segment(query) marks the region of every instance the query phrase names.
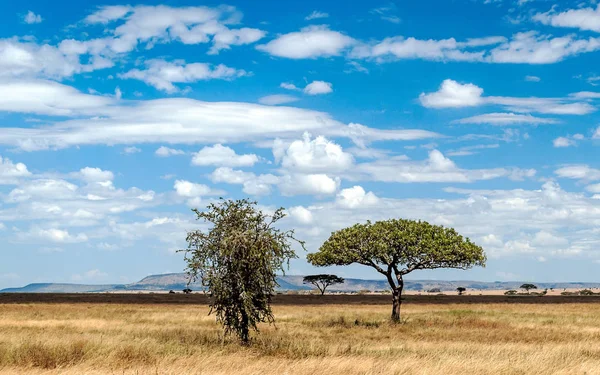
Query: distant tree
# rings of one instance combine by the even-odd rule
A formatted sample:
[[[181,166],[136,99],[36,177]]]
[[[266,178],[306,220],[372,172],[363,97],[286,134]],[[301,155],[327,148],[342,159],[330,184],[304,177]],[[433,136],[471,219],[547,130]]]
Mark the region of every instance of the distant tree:
[[[441,291],[441,289],[439,288],[432,288],[426,291],[429,293],[440,293]]]
[[[193,291],[189,288],[186,288],[181,291],[185,294],[191,294],[192,292]]]
[[[537,289],[537,286],[533,284],[529,283],[525,283],[520,286],[520,288],[525,290],[528,294],[530,290]]]
[[[456,289],[459,295],[462,295],[466,290],[466,288],[464,287],[457,287]]]
[[[320,274],[316,275],[311,275],[303,277],[303,284],[311,284],[317,287],[321,294],[324,295],[327,287],[337,284],[344,283],[344,279],[335,275],[325,274]]]
[[[416,270],[445,268],[468,269],[474,266],[484,266],[486,259],[483,249],[457,233],[454,229],[430,224],[423,221],[394,219],[372,223],[358,224],[332,233],[328,240],[320,247],[319,251],[308,255],[309,262],[317,266],[348,265],[356,263],[371,267],[386,277],[392,291],[393,299],[391,320],[400,321],[401,296],[404,285],[404,276]]]
[[[517,295],[517,291],[515,290],[509,290],[505,292],[504,291],[504,295],[510,296],[515,295]]]
[[[285,217],[284,208],[279,208],[269,215],[258,209],[256,201],[242,200],[222,200],[218,203],[209,205],[206,211],[193,210],[199,219],[203,220],[211,225],[208,231],[197,230],[187,233],[188,248],[186,252],[187,271],[191,281],[200,280],[209,293],[211,301],[209,314],[215,313],[218,322],[223,325],[226,334],[236,334],[242,343],[248,344],[250,329],[258,331],[257,324],[261,322],[273,322],[274,318],[271,308],[271,301],[277,285],[276,275],[278,271],[284,272],[284,265],[289,264],[289,260],[296,257],[291,245],[291,241],[297,241],[304,249],[304,243],[295,239],[293,231],[283,231],[273,227],[279,220]]]
[[[175,294],[175,293],[172,289],[171,291],[170,289],[169,294]]]

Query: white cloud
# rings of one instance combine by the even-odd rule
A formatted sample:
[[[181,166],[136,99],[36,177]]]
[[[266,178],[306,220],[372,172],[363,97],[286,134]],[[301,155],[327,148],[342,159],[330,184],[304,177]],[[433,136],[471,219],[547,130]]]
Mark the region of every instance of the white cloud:
[[[596,51],[600,49],[600,38],[577,39],[572,35],[560,37],[553,37],[545,35],[540,35],[536,32],[530,31],[515,34],[509,42],[504,43],[490,51],[485,61],[496,63],[515,63],[538,64],[547,64],[559,62],[566,58],[580,54]]]
[[[168,157],[178,155],[184,155],[185,151],[177,149],[170,148],[165,146],[161,146],[155,151],[155,155],[161,157]]]
[[[596,184],[594,184],[586,186],[586,190],[592,193],[600,194],[600,183]]]
[[[209,195],[213,195],[213,191],[209,186],[201,184],[194,183],[184,180],[176,180],[174,184],[174,188],[177,194],[182,197],[191,198],[195,198]]]
[[[290,214],[291,217],[297,222],[301,224],[310,224],[314,221],[313,220],[312,214],[310,210],[304,207],[300,206],[293,206],[295,207],[290,207],[288,210]]]
[[[275,94],[277,95],[270,95],[262,97],[257,101],[261,104],[268,105],[277,105],[291,103],[299,100],[300,99],[294,96],[288,95]]]
[[[438,91],[433,93],[428,94],[422,93],[419,97],[420,102],[424,107],[433,108],[442,108],[457,107],[476,106],[483,103],[482,97],[483,89],[473,84],[462,84],[450,79],[446,79],[441,84]]]
[[[594,139],[600,139],[600,125],[596,130],[593,136],[591,137]]]
[[[23,21],[28,24],[37,24],[42,22],[43,21],[42,17],[38,14],[33,13],[35,12],[29,11],[28,12],[24,17]]]
[[[575,99],[600,99],[600,93],[596,92],[583,91],[581,92],[573,93],[569,95],[571,97]]]
[[[366,207],[370,206],[375,205],[379,202],[379,198],[375,194],[371,192],[365,192],[364,188],[360,186],[354,186],[354,187],[341,190],[341,191],[337,196],[336,202],[342,207],[349,208]]]
[[[256,175],[251,172],[245,172],[240,170],[236,170],[226,167],[219,167],[210,176],[211,181],[217,183],[222,182],[232,184],[243,185],[243,192],[250,195],[267,195],[271,193],[271,187],[279,183],[280,179],[279,177],[271,174],[266,174]]]
[[[330,30],[326,25],[305,27],[298,32],[294,32],[282,35],[266,44],[257,46],[258,50],[266,52],[274,56],[295,59],[315,58],[319,57],[338,56],[349,47],[355,43],[354,39],[339,32]]]
[[[123,151],[124,154],[132,154],[139,153],[142,151],[141,149],[134,146],[129,146],[131,147],[125,147]]]
[[[411,183],[436,182],[449,182],[466,183],[481,180],[487,180],[504,177],[515,180],[520,180],[533,177],[537,171],[530,169],[508,168],[478,169],[460,169],[453,161],[446,157],[439,150],[431,150],[426,160],[420,161],[411,161],[404,158],[378,160],[373,162],[369,162],[356,165],[352,170],[351,178],[372,181]]]
[[[532,82],[540,82],[541,80],[541,78],[537,76],[536,76],[529,75],[525,76],[525,81]]]
[[[20,240],[29,242],[37,240],[48,241],[55,243],[78,243],[87,242],[88,238],[86,234],[82,233],[75,235],[70,234],[68,231],[54,228],[47,229],[37,228],[32,228],[30,231],[17,233],[17,236]]]
[[[315,10],[311,14],[304,18],[309,21],[315,19],[328,18],[329,16],[329,14],[327,13]]]
[[[581,30],[600,32],[600,4],[595,8],[597,9],[588,8],[571,9],[563,12],[557,13],[554,7],[549,11],[545,13],[538,13],[533,16],[533,20],[556,27],[573,28],[577,28]]]
[[[232,149],[226,146],[219,144],[217,144],[211,147],[205,147],[194,155],[192,159],[192,165],[201,166],[207,166],[211,165],[229,167],[247,167],[252,166],[260,160],[256,154],[247,154],[239,155]]]
[[[533,116],[529,114],[501,113],[486,113],[488,114],[479,115],[452,121],[453,123],[466,124],[488,124],[502,126],[506,125],[525,124],[537,125],[540,124],[555,124],[559,122],[551,118],[542,118]]]
[[[273,153],[277,162],[281,162],[282,167],[295,173],[340,172],[348,169],[352,166],[354,161],[352,155],[343,151],[342,147],[322,136],[311,139],[311,134],[305,133],[302,140],[293,141],[289,146],[279,141],[274,142]]]
[[[31,176],[31,174],[28,170],[26,165],[22,163],[13,163],[10,159],[4,158],[0,155],[0,185],[6,184],[10,185],[15,184],[22,178]]]
[[[554,172],[557,176],[562,178],[577,179],[591,181],[596,180],[600,180],[600,170],[592,168],[587,165],[569,165],[558,169]]]
[[[0,144],[14,146],[26,151],[63,148],[82,145],[99,144],[116,145],[120,144],[161,143],[180,144],[234,142],[296,137],[305,132],[317,129],[323,134],[339,137],[350,137],[355,143],[382,140],[410,140],[437,137],[441,135],[429,131],[414,129],[390,130],[371,129],[358,124],[347,125],[335,120],[327,113],[300,108],[268,106],[238,102],[206,102],[181,98],[117,101],[112,98],[81,93],[71,87],[48,81],[33,81],[28,83],[0,84],[0,110],[74,117],[63,121],[58,119],[50,124],[39,128],[27,126],[11,128],[7,126],[0,128]]]
[[[290,90],[298,91],[301,89],[291,83],[284,82],[280,84],[280,87],[285,89]]]
[[[405,59],[419,59],[435,61],[452,61],[498,63],[541,64],[547,64],[559,62],[568,57],[595,51],[600,49],[600,38],[579,39],[572,35],[561,37],[553,37],[549,35],[541,35],[534,31],[515,33],[510,40],[500,36],[495,36],[470,39],[464,42],[459,42],[453,38],[437,40],[432,39],[426,40],[400,36],[386,38],[379,42],[372,44],[358,44],[349,55],[353,58],[374,59],[379,62],[391,61]]]
[[[316,95],[325,94],[333,92],[332,85],[331,83],[323,81],[313,81],[304,88],[303,92],[309,95]]]
[[[336,192],[340,184],[340,178],[332,178],[325,174],[289,174],[281,177],[279,187],[282,194],[286,196],[301,195],[330,195]]]
[[[473,84],[462,84],[450,79],[445,79],[437,91],[432,93],[421,93],[419,97],[422,106],[430,108],[454,108],[486,105],[498,105],[515,112],[536,112],[546,114],[575,115],[582,115],[590,113],[596,110],[595,106],[582,102],[573,102],[574,97],[564,98],[511,97],[495,96],[483,96],[483,89]],[[489,121],[495,117],[496,123],[517,120],[522,122],[528,118],[523,116],[519,117],[507,114],[489,114],[463,120],[467,121],[479,121],[483,118]],[[534,121],[538,123],[549,123],[549,121],[530,117],[528,122]]]
[[[81,63],[79,54],[63,52],[59,48],[47,44],[39,45],[33,42],[20,41],[15,38],[10,39],[0,39],[0,77],[30,77],[41,76],[55,79],[59,79],[81,73],[114,66],[112,62],[102,58],[91,58],[84,64]]]
[[[100,168],[85,167],[80,170],[75,176],[88,183],[95,183],[100,182],[111,181],[115,178],[113,172],[100,169]]]
[[[174,85],[174,83],[191,83],[213,79],[230,80],[248,75],[247,71],[234,69],[221,64],[216,66],[206,63],[191,63],[187,64],[183,61],[178,60],[173,62],[155,59],[146,61],[147,68],[143,70],[135,69],[123,74],[118,74],[121,79],[135,79],[143,81],[159,90],[165,91],[169,93],[179,92],[179,88]]]
[[[120,23],[113,29],[107,28],[108,37],[85,42],[87,48],[95,43],[97,52],[105,52],[122,53],[132,51],[140,43],[145,43],[147,48],[151,47],[157,43],[167,43],[175,41],[190,45],[208,43],[212,44],[208,54],[215,54],[224,49],[228,49],[235,45],[251,44],[263,38],[266,33],[261,30],[253,28],[245,28],[233,29],[228,26],[240,23],[242,15],[238,10],[231,6],[223,6],[212,8],[202,6],[194,7],[145,6],[141,5],[136,7],[118,6],[110,6],[102,7],[84,20],[89,24],[99,23],[106,25]]]
[[[6,201],[10,203],[22,202],[33,199],[51,198],[55,200],[73,199],[78,188],[77,186],[64,180],[52,179],[36,179],[25,183],[21,183],[18,187],[12,190],[7,196]]]
[[[563,148],[573,146],[575,146],[577,143],[573,140],[566,137],[559,137],[553,140],[553,146],[556,148]]]
[[[71,116],[83,114],[94,114],[101,108],[105,108],[113,103],[113,99],[96,95],[84,94],[71,87],[50,81],[34,80],[0,80],[0,111],[28,113],[32,113],[44,115],[65,116]]]

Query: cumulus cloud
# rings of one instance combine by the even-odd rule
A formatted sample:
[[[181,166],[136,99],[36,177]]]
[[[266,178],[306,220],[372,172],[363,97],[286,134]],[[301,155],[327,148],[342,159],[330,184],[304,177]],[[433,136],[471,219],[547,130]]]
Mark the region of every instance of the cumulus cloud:
[[[209,54],[215,54],[236,45],[251,44],[263,38],[266,33],[261,30],[253,28],[230,28],[240,23],[242,15],[234,6],[224,6],[213,8],[201,6],[193,7],[172,7],[163,5],[153,6],[140,5],[135,7],[123,6],[105,6],[86,17],[85,22],[91,24],[118,25],[113,28],[107,28],[108,37],[83,42],[80,48],[84,48],[89,52],[104,53],[108,52],[121,53],[132,51],[140,43],[145,43],[147,48],[157,43],[167,43],[176,41],[189,45],[211,43]]]
[[[316,95],[325,94],[333,92],[332,85],[331,83],[323,81],[313,81],[304,88],[303,92],[309,95]]]
[[[258,50],[269,53],[274,56],[294,59],[315,58],[320,57],[337,56],[341,54],[349,47],[355,43],[354,39],[339,32],[330,30],[326,25],[305,27],[298,32],[294,32],[282,35],[266,44],[257,46]]]
[[[583,180],[591,181],[596,180],[600,180],[600,170],[592,168],[587,165],[580,164],[582,165],[570,165],[562,167],[558,169],[554,172],[558,177],[565,178]]]
[[[574,97],[562,98],[513,97],[493,96],[483,96],[483,89],[473,84],[462,84],[450,79],[445,79],[437,91],[432,93],[421,93],[419,100],[424,107],[433,108],[451,108],[468,107],[484,105],[497,105],[516,112],[535,112],[545,114],[574,115],[584,115],[597,110],[594,106],[585,102],[576,102]],[[462,120],[466,123],[472,123],[476,121],[487,120],[488,123],[512,122],[547,123],[552,123],[552,119],[544,119],[506,114],[489,114]]]
[[[343,151],[342,147],[322,136],[311,139],[311,134],[305,133],[302,140],[297,140],[288,145],[280,141],[274,143],[273,151],[276,161],[280,162],[282,167],[294,172],[312,173],[319,172],[338,172],[346,170],[352,166],[354,161],[352,155]]]
[[[287,210],[289,211],[291,217],[297,222],[301,224],[310,224],[314,221],[313,220],[312,214],[310,210],[302,206],[293,206],[295,207],[291,207]]]
[[[324,195],[331,195],[336,192],[341,182],[339,178],[333,178],[325,174],[290,174],[280,177],[279,188],[282,194],[286,196],[301,195],[315,195],[319,196]]]
[[[561,12],[556,12],[554,7],[549,11],[545,13],[538,13],[533,16],[532,19],[539,22],[556,27],[571,28],[577,28],[581,30],[600,32],[600,4],[595,9],[590,7],[587,8],[571,9]]]
[[[259,196],[263,195],[267,195],[271,193],[272,186],[278,184],[280,180],[280,177],[270,174],[265,174],[257,175],[251,172],[247,172],[226,167],[219,167],[212,172],[210,176],[211,181],[218,183],[223,183],[234,184],[243,186],[242,191],[247,194]]]
[[[32,11],[28,11],[28,13],[24,16],[23,21],[28,24],[37,24],[42,22],[43,20],[41,16],[42,15],[36,14]]]
[[[192,159],[192,165],[201,166],[207,166],[211,165],[229,167],[247,167],[252,166],[260,160],[256,154],[248,154],[238,155],[232,148],[218,144],[217,144],[211,147],[205,147],[194,155]]]
[[[441,84],[438,91],[433,93],[427,94],[423,93],[418,97],[423,107],[434,108],[462,107],[471,106],[476,106],[482,104],[483,100],[482,99],[483,89],[473,84],[462,84],[450,79],[446,79]]]
[[[184,155],[185,151],[177,149],[170,148],[165,146],[161,146],[155,151],[155,155],[161,157],[168,157],[178,155]]]
[[[135,79],[140,80],[160,90],[170,93],[174,93],[180,90],[174,83],[192,83],[196,82],[216,79],[225,80],[230,80],[249,75],[245,70],[238,70],[221,64],[214,66],[207,63],[186,63],[180,60],[172,62],[154,59],[146,61],[146,69],[133,69],[118,76],[123,79]]]
[[[22,178],[31,176],[31,174],[28,170],[26,165],[22,163],[13,163],[10,159],[4,158],[0,155],[0,185],[10,185],[15,184]]]
[[[337,196],[336,203],[342,207],[349,208],[366,207],[370,206],[375,205],[379,202],[379,198],[375,194],[371,192],[365,192],[364,188],[360,186],[352,186],[354,187],[341,190]]]

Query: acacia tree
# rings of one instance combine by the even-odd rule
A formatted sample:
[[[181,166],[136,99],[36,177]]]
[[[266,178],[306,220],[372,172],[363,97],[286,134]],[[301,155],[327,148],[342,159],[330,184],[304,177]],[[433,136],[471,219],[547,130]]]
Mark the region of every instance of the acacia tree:
[[[459,295],[462,295],[466,290],[466,288],[464,287],[457,287],[456,289]]]
[[[404,276],[416,270],[444,268],[468,269],[474,266],[485,266],[486,257],[482,248],[457,233],[454,229],[430,224],[426,222],[400,219],[392,219],[373,223],[359,224],[333,232],[327,241],[320,247],[319,251],[308,255],[309,262],[317,266],[348,265],[356,263],[371,267],[386,277],[392,292],[393,302],[391,320],[400,321],[401,296],[404,285]]]
[[[311,284],[317,287],[321,293],[321,295],[324,295],[326,288],[332,285],[344,283],[344,279],[335,275],[323,274],[317,275],[311,275],[303,277],[303,284]]]
[[[289,264],[289,260],[296,257],[291,245],[291,241],[297,241],[304,249],[304,243],[295,239],[293,231],[283,231],[274,227],[274,224],[285,216],[283,208],[278,209],[271,215],[267,215],[257,208],[257,203],[246,199],[233,201],[223,199],[218,203],[209,205],[206,211],[193,210],[198,218],[212,225],[208,231],[197,230],[187,233],[188,248],[185,257],[190,282],[200,280],[209,293],[211,298],[209,314],[215,313],[217,320],[224,326],[225,334],[235,333],[243,343],[248,343],[250,329],[257,331],[257,324],[261,322],[273,323],[274,319],[270,304],[277,283],[276,278],[278,271],[284,272],[284,265]]]
[[[520,286],[520,288],[526,290],[527,294],[528,293],[533,289],[537,289],[537,286],[533,284],[529,283],[525,283]]]

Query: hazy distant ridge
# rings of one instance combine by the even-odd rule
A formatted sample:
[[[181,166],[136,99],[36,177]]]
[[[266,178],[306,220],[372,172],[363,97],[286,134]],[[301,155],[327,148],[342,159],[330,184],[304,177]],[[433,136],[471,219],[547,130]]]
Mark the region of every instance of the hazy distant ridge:
[[[131,291],[167,291],[171,290],[180,291],[187,287],[187,275],[183,273],[171,273],[173,274],[153,275],[149,276],[135,283],[119,285],[95,285],[52,283],[37,283],[18,288],[11,288],[0,290],[0,293],[79,293],[102,292]],[[467,281],[412,280],[405,282],[407,290],[426,290],[434,288],[438,288],[443,291],[453,291],[460,286],[473,290],[517,289],[525,282],[489,282]],[[386,280],[347,279],[344,284],[331,286],[328,290],[349,292],[363,290],[376,291],[387,290],[389,287]],[[278,276],[279,290],[309,290],[314,288],[302,283],[303,276],[295,275]],[[600,283],[571,282],[573,283],[535,283],[540,289],[549,288],[559,289],[568,288],[600,288]],[[202,290],[200,283],[194,283],[189,286],[194,290]]]

